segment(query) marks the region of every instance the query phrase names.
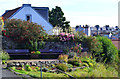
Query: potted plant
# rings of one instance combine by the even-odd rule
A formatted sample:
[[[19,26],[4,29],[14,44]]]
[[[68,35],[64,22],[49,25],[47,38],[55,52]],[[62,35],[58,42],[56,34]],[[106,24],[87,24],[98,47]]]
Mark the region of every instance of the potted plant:
[[[41,52],[39,51],[32,51],[31,54],[31,58],[39,58],[39,54],[41,54]]]

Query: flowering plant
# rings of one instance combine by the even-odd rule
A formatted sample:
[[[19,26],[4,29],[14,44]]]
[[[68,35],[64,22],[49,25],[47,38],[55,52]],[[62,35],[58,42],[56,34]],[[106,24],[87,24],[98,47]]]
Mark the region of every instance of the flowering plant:
[[[60,34],[59,38],[60,36],[60,41],[67,41],[74,40],[74,34],[66,33],[60,33]]]
[[[77,53],[81,53],[81,51],[83,48],[82,49],[81,44],[76,44],[76,45],[72,47],[70,51],[72,51]]]
[[[46,36],[46,33],[42,26],[35,23],[30,22],[26,21],[23,21],[19,19],[6,19],[5,21],[5,25],[6,35],[13,39],[14,41],[21,42],[28,42],[30,40],[35,40],[39,38],[40,36],[41,38],[41,40],[43,35],[43,38],[45,34]]]

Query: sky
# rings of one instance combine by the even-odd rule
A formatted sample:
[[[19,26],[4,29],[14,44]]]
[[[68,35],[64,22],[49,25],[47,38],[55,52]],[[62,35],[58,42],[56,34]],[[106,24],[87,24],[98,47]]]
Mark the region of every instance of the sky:
[[[65,16],[67,21],[70,21],[70,25],[71,27],[75,27],[77,25],[86,25],[86,24],[91,26],[100,25],[101,27],[105,25],[116,26],[118,25],[118,4],[119,0],[0,0],[0,16],[6,11],[4,10],[9,10],[22,6],[22,4],[28,4],[28,3],[32,5],[32,6],[41,7],[49,7],[50,10],[56,6],[62,7],[61,8],[64,13],[64,17]]]

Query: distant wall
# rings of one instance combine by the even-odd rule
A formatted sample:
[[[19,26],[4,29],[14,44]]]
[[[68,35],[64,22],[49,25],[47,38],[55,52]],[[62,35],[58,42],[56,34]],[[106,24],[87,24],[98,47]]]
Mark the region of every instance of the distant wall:
[[[120,48],[120,40],[112,40],[112,42],[119,50]]]

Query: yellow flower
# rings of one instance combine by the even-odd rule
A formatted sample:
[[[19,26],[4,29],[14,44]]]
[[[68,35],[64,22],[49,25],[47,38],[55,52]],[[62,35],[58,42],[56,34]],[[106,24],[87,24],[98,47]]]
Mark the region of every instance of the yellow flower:
[[[91,58],[92,60],[92,55]]]

